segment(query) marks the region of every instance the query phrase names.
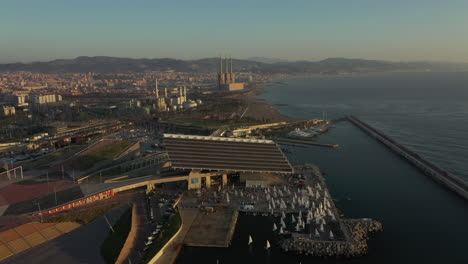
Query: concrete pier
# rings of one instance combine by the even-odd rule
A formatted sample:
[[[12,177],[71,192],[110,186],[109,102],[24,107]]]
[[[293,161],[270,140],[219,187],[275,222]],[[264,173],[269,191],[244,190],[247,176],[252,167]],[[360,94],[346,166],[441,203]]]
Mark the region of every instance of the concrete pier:
[[[279,138],[274,139],[274,141],[280,144],[284,142],[285,143],[291,143],[307,145],[313,145],[323,147],[330,147],[335,148],[339,146],[338,144],[331,144],[321,143],[309,140],[303,139],[284,138],[281,137]]]
[[[411,150],[401,145],[397,142],[390,138],[380,131],[370,126],[354,116],[347,116],[348,120],[368,134],[376,139],[420,170],[426,175],[432,178],[432,179],[453,191],[468,201],[468,183],[449,172],[448,172],[422,157]]]

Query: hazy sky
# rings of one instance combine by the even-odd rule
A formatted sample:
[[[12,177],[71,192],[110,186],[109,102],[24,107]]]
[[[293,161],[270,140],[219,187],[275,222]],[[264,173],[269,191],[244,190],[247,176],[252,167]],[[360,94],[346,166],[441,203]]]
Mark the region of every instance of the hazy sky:
[[[302,1],[288,0],[194,0],[188,1],[172,0],[0,0],[0,62],[48,60],[59,58],[73,58],[79,56],[113,56],[138,58],[143,57],[151,58],[166,57],[189,59],[212,57],[227,53],[240,58],[258,56],[297,60],[317,60],[329,57],[339,57],[392,60],[424,60],[468,62],[468,0],[308,0]]]

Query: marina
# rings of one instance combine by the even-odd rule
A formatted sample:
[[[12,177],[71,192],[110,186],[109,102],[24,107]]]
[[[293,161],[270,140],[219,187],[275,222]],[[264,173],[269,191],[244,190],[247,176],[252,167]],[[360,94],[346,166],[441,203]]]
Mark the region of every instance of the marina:
[[[180,205],[181,208],[193,206],[202,200],[203,209],[194,221],[184,242],[187,246],[206,247],[230,246],[230,241],[222,239],[232,237],[233,230],[232,219],[232,212],[259,217],[267,217],[273,221],[270,231],[275,237],[275,245],[285,251],[293,252],[316,256],[344,256],[349,257],[361,255],[367,253],[367,239],[370,232],[382,231],[382,226],[379,222],[369,219],[343,219],[335,206],[318,166],[312,165],[295,166],[295,174],[286,179],[284,184],[266,187],[246,188],[233,185],[211,190],[203,190],[199,195],[195,192],[189,194]],[[257,234],[253,233],[246,238],[246,244],[251,246]],[[271,241],[264,241],[266,249],[270,247]]]

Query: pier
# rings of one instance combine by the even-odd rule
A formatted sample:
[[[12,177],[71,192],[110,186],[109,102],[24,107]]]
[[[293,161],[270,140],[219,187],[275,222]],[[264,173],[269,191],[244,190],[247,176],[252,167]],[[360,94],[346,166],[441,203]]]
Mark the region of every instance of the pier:
[[[448,172],[422,157],[413,151],[403,146],[380,131],[370,126],[354,116],[347,116],[348,120],[362,130],[382,143],[391,150],[406,160],[414,166],[422,171],[426,175],[430,177],[435,181],[453,191],[468,201],[468,183],[449,172]]]
[[[336,148],[340,145],[336,144],[329,144],[316,142],[309,140],[304,139],[300,139],[286,138],[281,137],[274,139],[274,141],[280,144],[284,142],[285,143],[291,143],[307,145],[313,145],[315,146],[326,147]]]

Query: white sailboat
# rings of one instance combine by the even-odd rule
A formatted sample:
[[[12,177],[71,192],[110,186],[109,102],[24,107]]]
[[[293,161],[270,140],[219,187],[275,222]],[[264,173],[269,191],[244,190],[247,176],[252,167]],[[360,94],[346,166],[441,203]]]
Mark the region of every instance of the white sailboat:
[[[275,223],[273,223],[273,231],[276,231],[277,229],[277,227]]]
[[[332,231],[330,229],[329,235],[330,239],[334,239],[334,235]]]
[[[291,222],[294,223],[296,222],[296,220],[293,214],[291,216]]]
[[[249,238],[248,245],[251,245],[253,242],[253,240],[251,236],[249,234]]]
[[[283,234],[284,232],[282,227],[280,227],[279,234]]]
[[[267,239],[266,244],[265,250],[266,248],[267,250],[270,249],[271,246],[269,241]]]
[[[286,225],[282,218],[281,217],[280,223],[282,228],[286,228]]]
[[[320,235],[317,229],[315,229],[315,237],[318,238],[320,237]]]

